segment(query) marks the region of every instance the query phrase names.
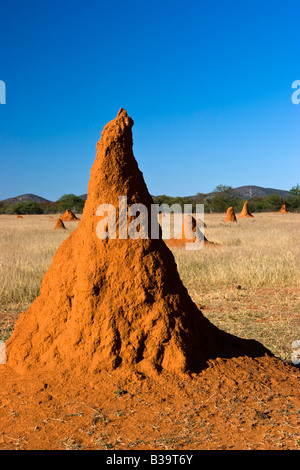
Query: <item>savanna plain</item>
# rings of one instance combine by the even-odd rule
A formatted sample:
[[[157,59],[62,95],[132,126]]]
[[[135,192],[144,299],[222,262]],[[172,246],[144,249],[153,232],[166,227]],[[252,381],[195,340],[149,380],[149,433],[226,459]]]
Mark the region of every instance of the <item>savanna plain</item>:
[[[202,402],[197,404],[195,398],[198,392],[181,383],[179,387],[186,390],[187,401],[174,397],[160,398],[162,405],[152,409],[151,400],[147,402],[142,385],[135,395],[127,385],[114,383],[114,393],[110,401],[98,406],[83,401],[57,404],[56,409],[64,407],[64,413],[59,415],[46,410],[29,420],[27,432],[18,432],[18,420],[20,409],[7,410],[11,419],[10,435],[0,428],[0,447],[16,449],[37,448],[79,449],[138,449],[257,448],[296,449],[300,447],[300,408],[285,397],[286,408],[276,409],[276,397],[265,394],[265,402],[257,398],[257,407],[244,406],[244,411],[234,415],[235,406],[241,398],[235,393],[232,403],[218,402],[218,388],[209,382],[209,374],[202,382]],[[299,242],[300,214],[255,213],[253,218],[239,220],[235,223],[225,223],[225,214],[205,214],[205,237],[213,243],[196,252],[176,248],[172,249],[180,276],[191,297],[206,317],[219,328],[240,337],[257,340],[283,361],[291,364],[292,343],[300,339],[300,246]],[[77,226],[79,222],[65,222],[66,230],[54,230],[56,215],[24,215],[22,219],[12,215],[0,215],[0,340],[7,341],[21,312],[27,309],[38,295],[43,276],[51,264],[53,256],[60,245]],[[229,439],[233,425],[238,433],[246,429],[245,437]],[[37,386],[33,394],[39,397],[46,395],[45,388]],[[276,432],[277,422],[286,422],[286,431]],[[254,445],[250,433],[258,433]],[[251,399],[255,399],[255,391]]]

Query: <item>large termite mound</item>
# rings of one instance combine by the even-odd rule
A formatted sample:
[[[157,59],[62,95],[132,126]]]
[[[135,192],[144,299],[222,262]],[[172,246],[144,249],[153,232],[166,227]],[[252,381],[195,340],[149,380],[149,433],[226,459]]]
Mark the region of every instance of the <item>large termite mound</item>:
[[[245,201],[243,208],[240,214],[239,215],[240,219],[241,218],[253,217],[253,216],[250,212],[248,205],[248,201]]]
[[[237,222],[236,215],[233,207],[231,205],[227,210],[225,218],[225,222]]]
[[[164,370],[171,372],[199,371],[207,365],[207,361],[216,357],[251,356],[261,356],[270,353],[257,341],[241,339],[223,332],[209,322],[194,304],[180,279],[173,254],[160,236],[156,239],[145,238],[129,239],[112,238],[100,239],[96,234],[97,225],[101,219],[96,213],[100,204],[110,204],[116,208],[116,227],[120,227],[119,197],[126,196],[128,206],[140,202],[150,211],[153,202],[133,154],[132,130],[133,122],[125,110],[120,109],[117,117],[105,126],[97,146],[97,152],[90,176],[87,199],[79,225],[61,245],[55,255],[51,266],[43,278],[40,294],[28,310],[22,314],[16,324],[13,334],[6,344],[7,365],[19,372],[41,368],[77,372],[112,371],[116,369],[140,371],[146,375]]]

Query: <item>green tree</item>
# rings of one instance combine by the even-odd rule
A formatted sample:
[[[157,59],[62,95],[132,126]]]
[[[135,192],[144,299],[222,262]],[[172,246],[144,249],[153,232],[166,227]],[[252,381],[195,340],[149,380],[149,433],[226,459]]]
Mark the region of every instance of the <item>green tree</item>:
[[[290,190],[291,193],[295,195],[300,195],[300,184],[298,183],[297,185],[293,186]]]
[[[233,188],[231,186],[223,185],[217,185],[213,192],[218,193],[220,193],[224,195],[227,195],[228,197],[233,195]]]
[[[57,202],[57,207],[59,212],[64,212],[69,209],[70,210],[74,212],[81,213],[84,207],[85,203],[85,201],[79,197],[73,194],[66,194],[59,198]]]
[[[214,189],[212,197],[209,204],[213,212],[226,212],[229,206],[233,206],[236,210],[240,209],[242,205],[242,201],[240,197],[236,196],[231,186],[219,185]]]
[[[248,200],[250,213],[251,212],[264,212],[265,208],[264,203],[264,198],[262,197],[255,196]]]
[[[44,212],[43,211],[37,203],[33,201],[24,201],[22,202],[15,203],[13,204],[9,204],[6,208],[6,213],[9,214],[15,214],[19,215],[26,214],[41,214]]]
[[[286,206],[288,211],[291,211],[300,212],[300,195],[295,194],[295,195],[288,196],[286,199]]]
[[[282,197],[277,194],[269,194],[268,196],[264,197],[262,203],[263,211],[268,212],[273,212],[277,211],[281,208],[283,201]]]

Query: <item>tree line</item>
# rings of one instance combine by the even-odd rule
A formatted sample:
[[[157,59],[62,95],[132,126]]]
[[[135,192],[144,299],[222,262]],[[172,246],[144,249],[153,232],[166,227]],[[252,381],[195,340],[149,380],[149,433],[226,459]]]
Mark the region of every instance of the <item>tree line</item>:
[[[31,214],[47,214],[64,213],[68,209],[75,213],[82,213],[85,203],[85,201],[79,197],[73,194],[65,194],[55,202],[51,203],[38,203],[35,201],[30,200],[12,203],[0,202],[0,213],[5,214],[14,214],[18,215]]]
[[[241,211],[245,202],[245,198],[238,196],[231,186],[218,185],[212,193],[208,195],[199,193],[197,195],[190,197],[172,197],[164,195],[154,197],[154,202],[160,205],[164,203],[170,205],[179,204],[183,210],[184,204],[191,204],[194,212],[196,209],[196,204],[204,204],[204,211],[207,213],[224,213],[232,205],[234,209],[237,212]],[[289,191],[290,194],[284,199],[278,194],[272,194],[262,197],[255,196],[248,199],[249,208],[251,212],[277,212],[285,201],[287,210],[291,212],[300,212],[300,185],[298,184]]]
[[[191,204],[194,212],[196,209],[196,204],[204,204],[204,209],[206,213],[224,213],[229,206],[233,206],[234,210],[237,212],[241,211],[245,201],[245,199],[236,194],[231,186],[219,185],[215,189],[211,194],[207,195],[199,193],[197,195],[188,197],[172,197],[165,195],[153,196],[154,203],[161,205],[166,203],[169,207],[177,203],[183,209],[185,204]],[[55,202],[51,203],[38,203],[34,201],[25,201],[13,203],[0,202],[0,214],[14,214],[18,215],[29,214],[48,214],[63,213],[68,209],[75,213],[82,213],[85,203],[80,197],[73,194],[65,194]],[[291,212],[300,212],[300,185],[298,184],[289,190],[289,194],[284,200],[279,194],[272,194],[262,197],[255,196],[248,199],[250,212],[275,212],[279,210],[285,200],[287,210]]]

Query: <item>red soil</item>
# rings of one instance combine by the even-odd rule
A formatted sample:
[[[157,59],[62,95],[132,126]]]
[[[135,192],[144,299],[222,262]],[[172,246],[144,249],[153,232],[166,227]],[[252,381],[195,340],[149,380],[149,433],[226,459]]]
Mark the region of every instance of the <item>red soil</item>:
[[[275,410],[289,407],[289,425],[295,426],[299,416],[290,409],[299,403],[299,371],[275,358],[261,343],[236,337],[220,330],[207,320],[192,301],[179,276],[173,255],[162,239],[99,239],[95,233],[99,219],[95,214],[100,203],[111,203],[118,210],[119,196],[127,195],[128,204],[143,203],[148,209],[153,202],[132,152],[132,120],[122,108],[116,118],[105,126],[97,146],[97,155],[91,171],[87,199],[80,224],[61,245],[43,279],[40,294],[28,310],[20,315],[11,338],[6,342],[7,364],[0,367],[0,421],[2,433],[2,448],[55,449],[74,445],[86,448],[106,448],[107,444],[119,449],[134,441],[135,448],[161,449],[173,436],[175,448],[219,448],[260,447],[265,431],[275,432],[278,439],[286,432],[287,426],[279,418],[274,429]],[[214,430],[213,439],[208,439],[208,428]],[[268,440],[265,447],[275,447],[274,441]],[[291,439],[288,444],[292,448],[296,441]]]

